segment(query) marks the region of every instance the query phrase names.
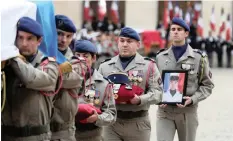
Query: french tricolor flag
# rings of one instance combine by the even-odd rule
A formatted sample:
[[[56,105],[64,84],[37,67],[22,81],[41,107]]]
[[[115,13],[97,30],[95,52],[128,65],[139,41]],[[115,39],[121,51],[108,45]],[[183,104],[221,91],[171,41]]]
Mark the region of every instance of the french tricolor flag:
[[[177,88],[180,93],[183,93],[185,78],[185,73],[179,73],[178,88]],[[167,92],[169,90],[170,84],[170,76],[171,78],[170,73],[165,73],[164,82],[163,80],[164,88],[164,92]]]
[[[37,21],[42,25],[44,36],[43,35],[43,40],[40,46],[39,45],[39,50],[45,55],[43,56],[48,56],[56,58],[57,62],[60,64],[64,63],[66,60],[64,56],[58,51],[57,42],[57,33],[56,29],[54,11],[54,7],[52,1],[36,1],[16,0],[18,1],[10,2],[6,1],[2,7],[1,10],[1,35],[5,35],[1,37],[1,61],[9,59],[18,55],[20,53],[15,45],[15,41],[17,30],[17,28],[16,28],[18,20],[22,17],[26,16],[31,18]]]

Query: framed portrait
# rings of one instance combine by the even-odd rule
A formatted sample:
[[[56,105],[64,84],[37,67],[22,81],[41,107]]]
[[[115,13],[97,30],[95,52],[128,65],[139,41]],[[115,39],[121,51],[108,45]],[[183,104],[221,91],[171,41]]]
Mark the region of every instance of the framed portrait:
[[[163,89],[162,100],[161,104],[175,105],[178,104],[184,104],[185,100],[184,101],[183,97],[186,96],[187,81],[188,77],[188,71],[184,70],[163,70],[162,73]]]

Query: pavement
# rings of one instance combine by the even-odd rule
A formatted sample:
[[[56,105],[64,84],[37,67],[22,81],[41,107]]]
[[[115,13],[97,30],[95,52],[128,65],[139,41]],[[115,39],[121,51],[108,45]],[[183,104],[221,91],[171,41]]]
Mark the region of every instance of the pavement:
[[[212,95],[205,100],[200,102],[199,104],[198,111],[199,125],[197,131],[196,141],[233,141],[233,69],[221,69],[214,68],[212,71],[214,83],[215,85]],[[150,116],[152,128],[151,137],[151,141],[157,141],[156,136],[156,116],[157,106],[151,106],[150,111]],[[176,133],[174,140],[175,141],[179,141]]]

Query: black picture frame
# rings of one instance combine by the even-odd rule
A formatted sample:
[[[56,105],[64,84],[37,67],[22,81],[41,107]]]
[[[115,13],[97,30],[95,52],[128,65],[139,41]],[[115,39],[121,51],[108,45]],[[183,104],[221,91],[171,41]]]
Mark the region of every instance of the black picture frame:
[[[179,104],[183,104],[184,106],[185,101],[186,100],[182,98],[185,96],[186,96],[186,92],[188,76],[188,71],[186,70],[163,70],[162,72],[163,90],[162,99],[160,103],[161,104],[174,105]]]

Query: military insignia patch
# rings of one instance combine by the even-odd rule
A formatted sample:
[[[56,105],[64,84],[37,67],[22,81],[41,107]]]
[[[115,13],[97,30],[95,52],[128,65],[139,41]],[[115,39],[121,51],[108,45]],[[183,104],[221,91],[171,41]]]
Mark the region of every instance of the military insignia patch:
[[[63,21],[61,20],[58,21],[58,26],[62,26],[63,25]]]
[[[160,86],[162,83],[162,79],[160,77],[157,81]]]
[[[212,74],[210,70],[209,73],[209,77],[212,78]]]

